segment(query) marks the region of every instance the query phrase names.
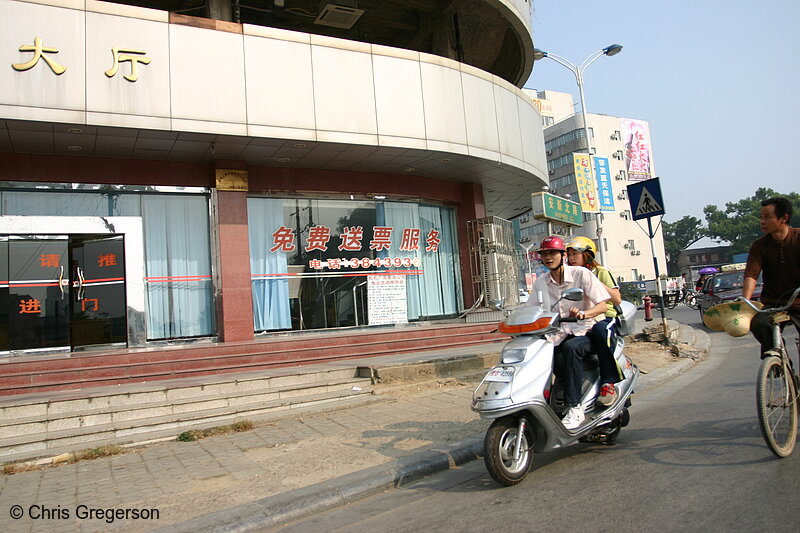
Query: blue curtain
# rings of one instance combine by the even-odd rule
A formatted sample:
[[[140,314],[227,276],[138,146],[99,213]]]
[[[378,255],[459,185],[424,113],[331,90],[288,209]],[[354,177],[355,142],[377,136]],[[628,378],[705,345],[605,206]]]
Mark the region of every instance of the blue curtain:
[[[258,275],[273,274],[284,274],[289,272],[286,254],[280,251],[270,252],[273,245],[272,233],[284,223],[282,199],[248,198],[248,218],[251,276],[252,296],[255,331],[291,329],[291,321],[289,295],[289,280],[282,279],[259,278]],[[295,241],[295,247],[301,244]]]
[[[148,339],[156,339],[210,335],[214,333],[214,320],[208,211],[208,200],[206,196],[142,195],[142,213],[145,249],[145,270],[148,305]]]
[[[377,224],[395,228],[390,250],[380,252],[379,256],[420,258],[423,274],[407,276],[408,320],[457,314],[461,299],[459,259],[457,253],[457,237],[455,231],[455,217],[453,209],[436,206],[421,206],[416,204],[383,202],[377,205]],[[399,251],[403,228],[420,228],[420,250],[417,252]],[[437,251],[426,251],[426,238],[431,230],[437,230],[440,241]]]
[[[383,213],[386,222],[381,224],[378,217],[378,225],[383,225],[394,228],[391,246],[388,252],[389,257],[409,257],[413,259],[420,257],[420,251],[413,251],[399,250],[403,228],[419,228],[419,208],[418,204],[383,202]],[[408,320],[418,319],[423,314],[420,299],[420,275],[408,275],[406,280]],[[399,267],[401,268],[392,267],[391,270],[418,270],[413,266],[409,268]],[[421,235],[420,244],[424,248],[424,239]]]
[[[440,241],[437,251],[425,251],[422,255],[422,266],[424,273],[421,280],[420,295],[423,301],[422,305],[425,316],[437,316],[455,314],[458,310],[458,301],[460,273],[457,267],[459,263],[456,253],[456,237],[454,229],[454,217],[452,209],[434,206],[420,206],[420,224],[423,242],[431,230],[439,232],[438,237]],[[427,246],[426,242],[423,247]]]

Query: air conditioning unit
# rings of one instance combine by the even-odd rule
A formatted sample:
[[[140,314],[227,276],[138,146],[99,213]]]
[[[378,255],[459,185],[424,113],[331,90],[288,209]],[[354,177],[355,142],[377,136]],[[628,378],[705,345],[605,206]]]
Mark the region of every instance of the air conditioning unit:
[[[555,172],[554,169],[550,169],[549,172],[550,175],[554,175]]]
[[[639,250],[632,250],[631,253],[631,255],[639,256],[641,253],[641,251]]]
[[[547,157],[548,156],[552,155],[553,151],[554,150],[547,150],[546,153]]]
[[[647,278],[646,277],[644,274],[640,274],[639,276],[639,280],[642,281],[643,281]]]
[[[355,0],[336,0],[333,2],[325,3],[318,16],[314,21],[315,24],[344,29],[351,29],[352,27],[365,12],[365,10],[355,8],[356,4]]]
[[[629,249],[629,247],[630,247],[628,243],[625,243],[623,246],[624,249]]]
[[[619,140],[619,137],[617,133],[615,131],[610,137],[611,140]]]
[[[618,200],[619,199],[622,200],[626,199],[626,197],[624,193],[621,193],[617,195]]]

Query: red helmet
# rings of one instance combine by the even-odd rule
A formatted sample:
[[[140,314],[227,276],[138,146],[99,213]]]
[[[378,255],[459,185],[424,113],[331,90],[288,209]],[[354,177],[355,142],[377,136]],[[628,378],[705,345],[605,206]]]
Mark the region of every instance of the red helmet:
[[[565,243],[561,237],[557,236],[548,236],[542,240],[538,251],[540,252],[547,250],[566,251]]]

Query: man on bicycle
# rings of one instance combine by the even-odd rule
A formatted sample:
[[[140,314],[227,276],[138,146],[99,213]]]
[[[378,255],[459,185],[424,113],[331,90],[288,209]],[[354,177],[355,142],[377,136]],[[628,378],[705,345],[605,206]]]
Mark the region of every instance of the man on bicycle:
[[[754,242],[750,249],[744,275],[742,295],[748,299],[752,298],[759,274],[763,275],[761,301],[768,306],[785,305],[787,299],[800,284],[800,229],[789,226],[793,211],[792,203],[787,199],[780,196],[763,201],[760,213],[760,228],[765,235]],[[781,355],[771,353],[773,344],[770,316],[766,314],[758,314],[753,318],[750,328],[754,336],[761,344],[761,358],[771,355]],[[789,314],[800,332],[800,297],[790,307]]]

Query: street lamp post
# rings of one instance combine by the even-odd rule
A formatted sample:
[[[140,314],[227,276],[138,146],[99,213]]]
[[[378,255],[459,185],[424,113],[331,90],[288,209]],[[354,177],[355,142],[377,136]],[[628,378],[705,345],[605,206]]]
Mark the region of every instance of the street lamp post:
[[[586,139],[587,149],[591,162],[592,148],[588,125],[584,91],[583,84],[583,74],[586,68],[601,56],[613,56],[619,53],[623,47],[618,44],[612,44],[589,55],[580,65],[576,65],[564,58],[549,52],[535,48],[533,57],[534,61],[549,58],[568,69],[574,74],[579,90],[581,105],[581,111],[584,133]],[[602,228],[601,224],[602,220],[602,214],[598,212],[596,220],[596,235],[598,242],[598,249],[600,253],[600,262],[605,265],[604,249],[602,242]],[[590,163],[590,172],[594,177],[594,170]]]

